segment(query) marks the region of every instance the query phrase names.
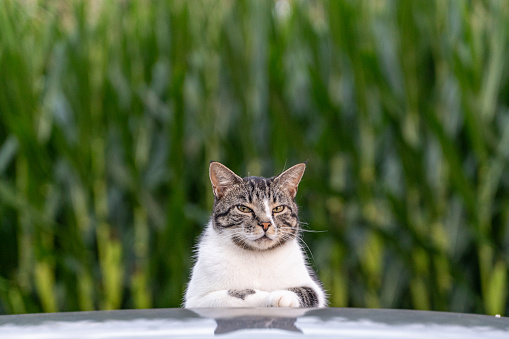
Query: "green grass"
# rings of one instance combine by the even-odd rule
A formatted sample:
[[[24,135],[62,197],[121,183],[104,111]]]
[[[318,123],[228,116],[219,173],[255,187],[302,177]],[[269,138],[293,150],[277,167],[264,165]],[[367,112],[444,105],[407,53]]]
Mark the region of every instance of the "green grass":
[[[191,263],[193,245],[211,211],[213,198],[207,173],[209,160],[221,161],[241,175],[273,175],[297,162],[309,161],[298,195],[302,220],[319,233],[306,233],[305,238],[313,254],[313,264],[330,295],[331,306],[406,308],[508,315],[509,215],[509,58],[509,3],[502,1],[139,1],[5,1],[0,1],[0,314],[15,313],[180,306]]]

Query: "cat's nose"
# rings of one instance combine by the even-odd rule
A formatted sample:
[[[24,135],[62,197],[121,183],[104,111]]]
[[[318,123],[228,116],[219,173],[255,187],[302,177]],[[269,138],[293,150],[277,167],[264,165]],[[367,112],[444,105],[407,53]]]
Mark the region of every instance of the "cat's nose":
[[[271,223],[269,222],[264,222],[266,223],[261,223],[260,225],[263,229],[264,231],[268,231],[267,230],[271,225]]]

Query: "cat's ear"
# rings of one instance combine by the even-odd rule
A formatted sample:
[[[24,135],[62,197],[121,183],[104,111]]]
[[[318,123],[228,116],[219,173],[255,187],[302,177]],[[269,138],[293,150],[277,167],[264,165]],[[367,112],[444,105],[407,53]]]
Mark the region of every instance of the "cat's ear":
[[[285,191],[293,198],[295,197],[298,189],[298,186],[304,173],[306,167],[306,163],[300,163],[288,169],[275,178],[275,182]]]
[[[211,162],[209,168],[209,174],[212,185],[213,191],[217,199],[220,199],[224,194],[227,189],[235,184],[238,184],[243,182],[242,178],[241,178],[232,171],[225,166],[218,162]]]

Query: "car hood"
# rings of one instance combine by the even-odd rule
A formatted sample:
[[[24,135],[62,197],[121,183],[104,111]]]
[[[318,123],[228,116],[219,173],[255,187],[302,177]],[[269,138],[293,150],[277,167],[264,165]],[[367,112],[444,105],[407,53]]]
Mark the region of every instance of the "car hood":
[[[0,339],[18,338],[163,338],[204,338],[216,336],[222,336],[230,338],[258,338],[262,336],[270,338],[306,337],[321,338],[429,338],[434,336],[442,338],[509,338],[509,318],[468,314],[404,310],[338,308],[304,309],[262,308],[252,309],[154,309],[33,314],[0,316]]]

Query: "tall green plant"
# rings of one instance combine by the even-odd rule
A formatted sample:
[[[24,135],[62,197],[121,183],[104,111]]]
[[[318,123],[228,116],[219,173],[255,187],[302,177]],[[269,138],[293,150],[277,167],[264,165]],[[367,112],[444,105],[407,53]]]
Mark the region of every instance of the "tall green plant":
[[[22,2],[0,1],[0,313],[12,313],[179,306],[192,262],[193,245],[207,219],[213,201],[207,174],[209,160],[221,161],[243,175],[272,175],[297,162],[308,160],[308,168],[298,196],[304,228],[325,232],[306,232],[304,237],[313,255],[313,263],[330,294],[331,306],[383,307],[508,314],[507,282],[509,238],[508,177],[509,137],[507,63],[509,5],[502,1],[445,2],[441,1],[194,1]]]

